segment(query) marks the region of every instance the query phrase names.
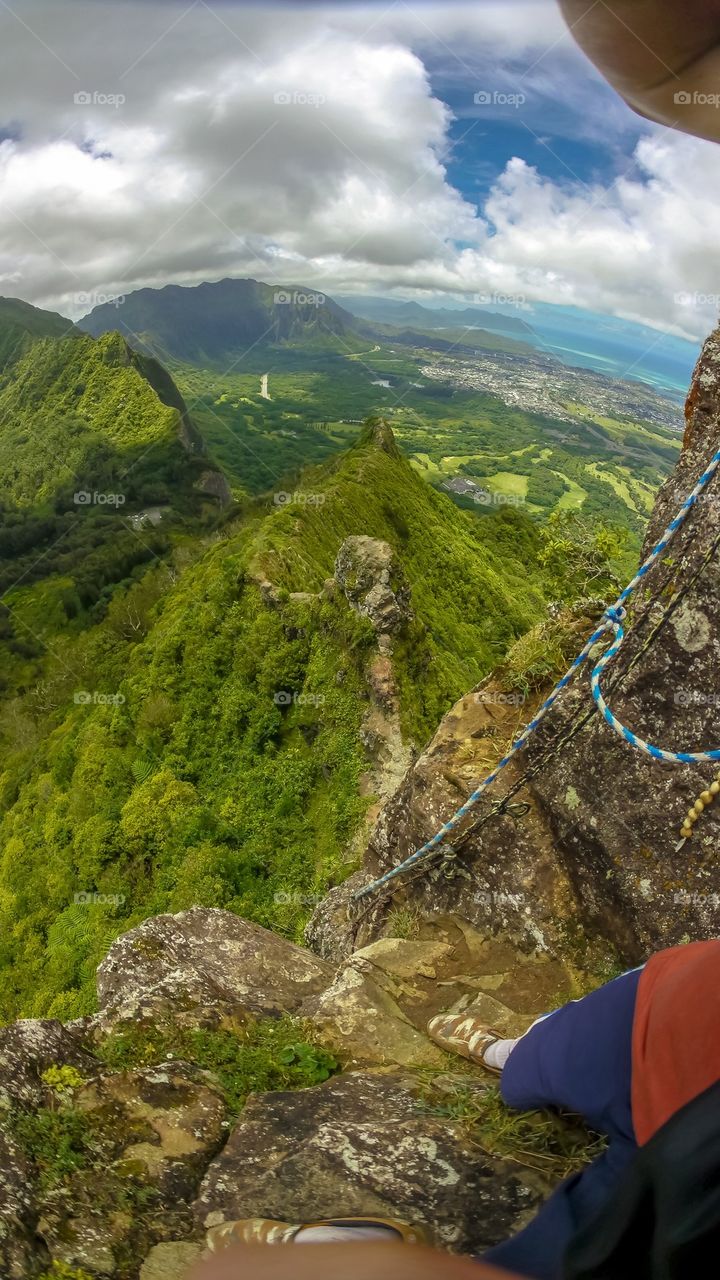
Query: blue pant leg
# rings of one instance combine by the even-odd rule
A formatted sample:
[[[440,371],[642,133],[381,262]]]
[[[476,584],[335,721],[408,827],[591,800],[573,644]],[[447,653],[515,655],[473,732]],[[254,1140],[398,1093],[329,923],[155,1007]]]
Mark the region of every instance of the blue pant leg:
[[[612,1140],[607,1150],[583,1171],[570,1177],[561,1183],[528,1226],[509,1240],[482,1254],[483,1261],[535,1280],[562,1280],[564,1257],[570,1241],[578,1228],[586,1224],[605,1205],[622,1174],[637,1150],[635,1143],[618,1138]]]
[[[531,1028],[513,1050],[502,1073],[501,1092],[506,1105],[523,1110],[545,1107],[559,1108],[581,1115],[591,1127],[607,1135],[634,1140],[631,1108],[632,1033],[637,988],[641,970],[633,970],[604,985],[580,1000],[570,1002]]]
[[[515,1108],[555,1107],[573,1111],[611,1139],[607,1150],[585,1170],[562,1182],[524,1231],[482,1255],[484,1260],[539,1280],[559,1280],[563,1258],[573,1233],[591,1219],[606,1201],[636,1150],[631,1111],[632,1029],[640,970],[634,970],[556,1011],[535,1026],[517,1043],[501,1075],[501,1093],[506,1104]]]

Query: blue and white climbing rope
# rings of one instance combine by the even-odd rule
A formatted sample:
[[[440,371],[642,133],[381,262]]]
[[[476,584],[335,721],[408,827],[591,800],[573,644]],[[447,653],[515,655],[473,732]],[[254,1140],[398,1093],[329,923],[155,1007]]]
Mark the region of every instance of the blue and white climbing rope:
[[[631,745],[656,759],[672,763],[706,763],[720,760],[720,749],[706,752],[671,752],[644,741],[619,721],[605,701],[600,688],[600,676],[619,651],[624,637],[622,623],[626,615],[624,604],[668,546],[720,466],[720,449],[718,449],[693,489],[634,577],[621,593],[613,605],[606,610],[600,623],[563,677],[559,680],[534,717],[514,741],[506,754],[478,786],[468,799],[432,838],[397,865],[355,893],[352,900],[364,898],[433,853],[458,826],[538,727],[563,690],[586,661],[597,643],[612,629],[615,636],[614,641],[597,663],[591,674],[591,689],[594,700],[609,726]]]
[[[617,654],[624,638],[624,630],[617,616],[610,618],[610,614],[617,614],[621,611],[614,609],[606,610],[606,616],[615,633],[615,641],[600,659],[591,674],[591,685],[592,695],[597,706],[610,727],[631,745],[656,759],[672,763],[710,763],[720,760],[720,749],[703,752],[674,752],[663,749],[647,742],[619,721],[605,701],[601,691],[599,681],[601,673]]]

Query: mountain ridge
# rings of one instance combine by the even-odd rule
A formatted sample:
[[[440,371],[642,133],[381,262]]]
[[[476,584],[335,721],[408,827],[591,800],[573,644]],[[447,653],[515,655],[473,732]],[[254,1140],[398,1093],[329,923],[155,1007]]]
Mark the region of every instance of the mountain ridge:
[[[96,337],[112,329],[122,332],[131,344],[163,359],[171,358],[202,364],[213,364],[238,355],[253,346],[292,340],[300,335],[307,339],[322,335],[340,338],[355,329],[355,319],[322,292],[290,286],[271,286],[257,280],[225,278],[216,282],[204,282],[196,286],[167,285],[160,289],[145,288],[128,294],[121,305],[107,303],[95,308],[77,323],[80,328]]]
[[[480,522],[431,489],[396,450],[389,427],[373,422],[347,454],[307,473],[282,505],[256,506],[184,568],[157,568],[112,600],[106,621],[73,639],[71,672],[48,656],[42,680],[52,711],[30,756],[21,738],[7,751],[2,786],[2,867],[9,877],[0,910],[5,962],[0,965],[0,1003],[6,1013],[83,1013],[95,964],[109,936],[166,906],[177,910],[197,902],[233,908],[296,935],[308,914],[305,897],[344,877],[382,770],[424,736],[456,693],[475,681],[543,611],[543,593],[528,577],[528,563],[537,558],[537,534],[522,513],[504,509]],[[78,890],[121,904],[88,909],[72,902]],[[104,701],[74,705],[75,690],[102,690]],[[51,897],[40,868],[53,865]],[[20,911],[31,947],[17,933]]]
[[[338,294],[338,299],[358,318],[386,323],[402,328],[419,326],[423,329],[441,328],[456,329],[471,326],[497,331],[520,337],[533,332],[531,325],[519,318],[473,306],[455,309],[426,307],[416,301],[387,298],[382,296]]]

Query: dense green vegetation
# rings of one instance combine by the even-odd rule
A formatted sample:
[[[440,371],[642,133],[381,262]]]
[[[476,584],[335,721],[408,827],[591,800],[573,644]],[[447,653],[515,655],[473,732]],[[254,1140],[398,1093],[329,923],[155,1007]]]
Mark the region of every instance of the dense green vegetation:
[[[412,589],[414,620],[396,648],[405,731],[422,744],[452,701],[481,677],[543,610],[538,531],[522,513],[504,508],[483,521],[460,511],[416,475],[406,460],[388,454],[367,437],[341,459],[304,478],[304,490],[325,500],[263,508],[227,525],[197,561],[180,572],[159,567],[113,597],[106,617],[98,626],[55,637],[43,660],[42,698],[35,686],[6,704],[3,722],[5,769],[0,777],[2,868],[0,899],[0,996],[4,1015],[46,1012],[64,1016],[92,1007],[94,969],[112,937],[151,914],[198,904],[223,906],[296,936],[314,898],[348,873],[347,848],[365,812],[358,781],[368,764],[358,731],[367,701],[366,669],[373,642],[370,626],[350,610],[341,594],[295,602],[289,592],[321,592],[343,538],[357,532],[384,538],[396,549]],[[274,582],[279,597],[268,605],[261,583]],[[91,700],[75,701],[79,689]]]
[[[155,361],[132,352],[117,333],[96,341],[77,332],[67,336],[67,321],[3,299],[0,310],[0,458],[0,653],[3,657],[0,690],[21,688],[39,671],[36,663],[51,632],[59,633],[103,617],[114,589],[121,583],[128,587],[190,529],[194,529],[211,507],[196,486],[212,466],[172,378]],[[133,527],[132,516],[150,505],[161,507],[162,529]],[[40,583],[32,601],[27,588]]]
[[[169,1058],[187,1062],[211,1073],[220,1086],[230,1114],[238,1115],[249,1093],[302,1088],[323,1082],[339,1069],[338,1060],[318,1043],[311,1024],[287,1016],[250,1022],[241,1029],[182,1027],[175,1022],[151,1026],[139,1024],[118,1028],[94,1050],[107,1069],[114,1071],[131,1070],[152,1065],[165,1065]]]
[[[114,937],[152,914],[199,905],[226,907],[297,939],[315,900],[352,871],[367,806],[368,753],[361,729],[370,698],[368,668],[376,649],[373,630],[328,583],[343,539],[361,533],[389,541],[411,588],[413,617],[396,640],[393,655],[404,738],[422,746],[452,702],[502,660],[508,648],[542,618],[547,600],[606,593],[635,553],[648,498],[676,448],[669,433],[611,420],[574,425],[524,413],[480,392],[455,392],[417,372],[429,353],[375,343],[363,346],[338,323],[333,344],[292,339],[253,352],[226,374],[175,361],[171,375],[150,356],[133,351],[119,334],[60,336],[57,317],[0,308],[0,839],[0,1020],[20,1015],[73,1016],[93,1008],[95,967]],[[199,476],[221,463],[233,485],[237,505],[223,512],[197,489]],[[449,476],[472,477],[501,499],[482,507],[442,491]],[[361,419],[376,409],[392,424],[400,449],[361,427]],[[149,506],[159,518],[156,526],[132,523]],[[97,493],[121,495],[122,503],[95,502]],[[532,661],[539,676],[549,667],[542,654]]]

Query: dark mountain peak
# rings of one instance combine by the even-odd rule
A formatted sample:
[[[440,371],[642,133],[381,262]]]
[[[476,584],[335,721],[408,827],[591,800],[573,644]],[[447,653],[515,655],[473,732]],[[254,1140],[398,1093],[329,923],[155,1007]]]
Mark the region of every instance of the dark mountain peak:
[[[274,286],[252,279],[226,279],[189,286],[169,285],[161,289],[145,288],[128,294],[122,305],[104,304],[95,308],[79,322],[80,327],[94,336],[113,330],[121,331],[133,347],[163,360],[171,359],[211,365],[235,359],[249,349],[266,345],[310,341],[330,344],[357,328],[355,318],[322,292],[306,287],[287,285]]]
[[[20,359],[35,342],[45,338],[80,337],[80,333],[70,320],[56,313],[37,308],[21,299],[0,297],[0,370],[6,369]]]
[[[61,337],[77,335],[78,331],[71,321],[58,313],[39,308],[19,298],[7,297],[0,297],[0,327],[11,325],[24,330],[35,337]]]

